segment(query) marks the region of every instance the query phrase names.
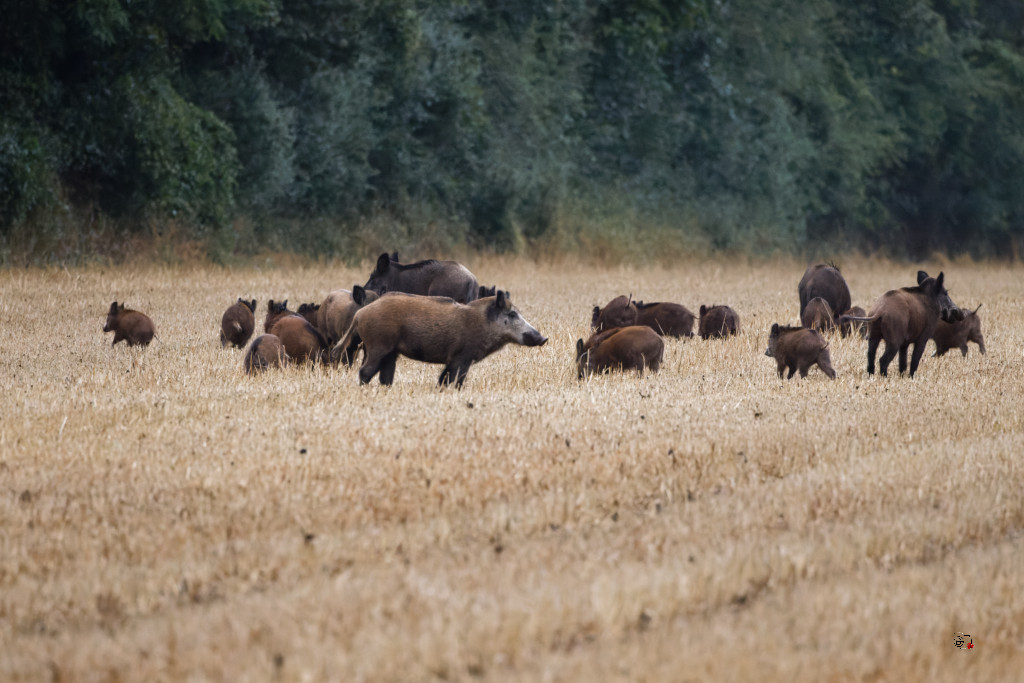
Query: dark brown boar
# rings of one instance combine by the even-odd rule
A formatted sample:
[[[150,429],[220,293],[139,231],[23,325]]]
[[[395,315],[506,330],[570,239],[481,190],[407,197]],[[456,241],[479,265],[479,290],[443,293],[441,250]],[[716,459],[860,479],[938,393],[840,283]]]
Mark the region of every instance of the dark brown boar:
[[[119,305],[116,301],[111,304],[103,330],[105,332],[115,332],[112,346],[125,339],[128,346],[147,346],[155,335],[155,328],[151,319],[144,313],[134,310],[125,308],[123,304]]]
[[[247,351],[243,361],[243,368],[246,374],[251,375],[264,371],[270,367],[279,367],[287,364],[290,359],[278,337],[272,334],[262,334],[254,340]]]
[[[637,318],[637,309],[630,296],[621,295],[614,298],[603,308],[594,305],[592,316],[592,328],[596,333],[604,330],[635,325]]]
[[[257,303],[255,299],[248,301],[238,298],[237,302],[228,307],[222,316],[220,338],[222,347],[231,345],[237,348],[244,348],[255,328],[255,319],[254,314]]]
[[[297,314],[305,318],[312,326],[317,327],[319,314],[320,304],[310,303],[302,303],[297,310]]]
[[[808,267],[798,285],[798,290],[800,302],[800,315],[802,321],[807,304],[813,299],[819,297],[827,302],[833,314],[834,319],[847,312],[851,305],[851,294],[848,286],[838,267],[833,264],[818,264]]]
[[[792,379],[798,369],[802,378],[806,377],[811,366],[816,364],[830,379],[835,379],[836,374],[831,364],[827,343],[818,331],[800,326],[790,326],[782,327],[774,323],[771,330],[765,355],[776,359],[779,378],[782,378],[784,369],[789,368],[787,379]]]
[[[479,286],[476,278],[465,266],[454,261],[427,260],[409,264],[400,264],[386,253],[381,255],[364,288],[382,294],[389,292],[401,292],[420,295],[449,297],[460,303],[467,303],[477,299],[479,294]]]
[[[668,302],[661,302],[645,303],[641,301],[635,301],[636,314],[635,325],[645,325],[651,328],[660,335],[675,337],[692,337],[696,318],[690,310],[680,304]]]
[[[278,318],[272,327],[270,333],[278,337],[288,356],[298,362],[315,361],[323,361],[328,349],[326,341],[319,331],[303,317],[297,314],[290,314]]]
[[[334,291],[327,295],[318,312],[318,328],[323,335],[330,349],[342,338],[349,327],[356,312],[365,305],[379,299],[376,292],[366,290],[359,285],[355,285],[351,291],[342,289]],[[357,347],[359,343],[359,339],[353,339],[351,347],[341,352],[338,358],[331,358],[335,362],[339,360],[347,365],[351,364]]]
[[[866,317],[866,311],[861,307],[857,306],[853,306],[846,312],[847,319],[845,319],[839,327],[841,336],[844,338],[857,332],[862,338],[866,338],[867,334],[867,324],[861,320],[856,319]]]
[[[287,300],[280,302],[276,302],[272,299],[268,301],[267,312],[264,323],[264,329],[265,333],[270,333],[273,326],[280,318],[290,315],[297,315],[297,313],[287,308]]]
[[[821,297],[815,297],[809,301],[801,315],[801,319],[803,327],[821,332],[832,331],[835,327],[835,317],[831,308],[827,301]]]
[[[480,285],[477,298],[484,298],[496,295],[497,291],[496,286],[487,287],[482,285]]]
[[[428,297],[390,293],[358,310],[346,335],[335,347],[332,357],[349,347],[353,335],[358,335],[364,346],[364,357],[359,373],[360,382],[365,385],[379,372],[380,385],[389,385],[393,382],[397,357],[401,355],[423,362],[445,364],[438,381],[439,385],[454,384],[461,387],[470,366],[510,343],[531,346],[541,346],[548,340],[525,320],[512,305],[507,292],[499,291],[497,295],[463,304],[441,297]]]
[[[738,314],[727,305],[715,305],[709,306],[701,305],[699,311],[700,315],[698,325],[699,336],[703,339],[736,335],[740,332],[740,323]]]
[[[661,365],[664,349],[664,341],[649,325],[635,325],[607,330],[594,334],[585,342],[581,339],[577,340],[576,349],[578,377],[581,379],[590,374],[614,370],[635,370],[641,374],[645,367],[656,373]]]
[[[977,344],[981,353],[986,354],[984,340],[981,330],[981,322],[978,312],[981,306],[980,304],[974,311],[966,311],[962,320],[955,323],[950,323],[940,320],[937,325],[933,338],[935,342],[936,350],[933,356],[943,356],[949,349],[958,348],[962,351],[962,356],[966,357],[968,350],[968,342],[973,342]]]
[[[867,372],[873,375],[875,368],[875,358],[879,344],[884,339],[886,344],[885,351],[879,361],[880,374],[886,377],[888,367],[893,358],[899,353],[899,370],[901,375],[907,370],[907,354],[910,344],[915,345],[910,362],[910,377],[914,376],[928,340],[932,338],[939,321],[956,322],[963,319],[963,314],[952,301],[944,287],[944,273],[933,279],[923,271],[918,271],[918,286],[888,291],[877,300],[870,315],[866,317],[845,315],[840,318],[840,325],[847,320],[869,322]]]

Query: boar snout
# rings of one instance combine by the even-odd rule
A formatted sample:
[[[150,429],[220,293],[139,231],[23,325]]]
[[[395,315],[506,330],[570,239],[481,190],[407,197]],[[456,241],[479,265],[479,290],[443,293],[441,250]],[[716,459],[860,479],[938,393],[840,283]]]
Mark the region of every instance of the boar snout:
[[[542,346],[549,340],[536,330],[529,330],[524,334],[523,341],[523,345],[528,346]]]

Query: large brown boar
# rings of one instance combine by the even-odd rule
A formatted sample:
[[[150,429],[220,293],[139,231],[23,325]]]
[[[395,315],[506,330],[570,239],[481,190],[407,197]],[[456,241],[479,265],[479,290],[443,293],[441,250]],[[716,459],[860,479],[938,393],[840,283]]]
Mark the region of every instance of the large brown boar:
[[[831,364],[827,343],[818,331],[800,326],[792,326],[781,327],[777,323],[772,326],[765,355],[776,359],[779,377],[782,378],[784,369],[789,368],[787,379],[792,379],[798,369],[802,378],[806,377],[811,366],[815,364],[831,379],[835,379],[836,374]]]
[[[592,329],[596,332],[614,328],[630,326],[636,324],[637,314],[637,309],[630,296],[621,295],[614,298],[603,308],[594,305],[592,316]]]
[[[835,327],[835,317],[831,308],[827,301],[820,297],[816,297],[810,300],[801,315],[801,319],[803,327],[821,332],[832,331]]]
[[[305,318],[297,314],[291,314],[280,317],[273,325],[270,332],[278,338],[289,357],[299,362],[313,361],[315,362],[324,360],[328,349],[326,341],[319,331]]]
[[[318,328],[323,335],[329,348],[333,347],[344,335],[350,325],[355,313],[366,304],[371,303],[379,298],[376,292],[366,290],[359,285],[355,285],[351,291],[342,289],[329,293],[320,307],[318,313]],[[343,351],[338,358],[347,365],[351,365],[359,340],[354,338],[352,347]]]
[[[798,285],[798,291],[800,302],[800,315],[802,320],[807,304],[814,298],[819,297],[827,302],[835,318],[847,312],[851,305],[851,294],[848,286],[838,267],[833,264],[817,264],[808,267]]]
[[[119,305],[116,301],[111,304],[103,330],[105,332],[115,332],[112,346],[125,339],[128,346],[147,346],[155,335],[155,328],[151,319],[144,313],[134,310],[125,308],[123,304]]]
[[[981,353],[986,354],[984,340],[981,330],[981,322],[978,312],[981,304],[973,311],[964,312],[964,318],[958,322],[950,323],[940,320],[937,324],[933,339],[936,347],[935,356],[942,356],[949,350],[953,348],[959,348],[965,358],[968,352],[968,342],[973,342],[977,344]]]
[[[428,260],[410,264],[400,264],[386,253],[381,255],[364,288],[382,294],[389,292],[401,292],[420,295],[449,297],[460,303],[467,303],[477,299],[479,294],[479,287],[476,277],[464,266],[454,261],[444,261]]]
[[[264,329],[265,333],[270,333],[273,326],[280,318],[290,315],[298,315],[287,308],[287,300],[280,302],[276,302],[272,299],[269,299],[267,307],[267,312],[264,323]]]
[[[700,315],[698,325],[699,336],[703,339],[736,335],[740,332],[740,323],[738,314],[730,307],[725,305],[715,305],[709,306],[701,305],[699,311]]]
[[[866,338],[867,334],[867,324],[861,320],[866,316],[866,312],[862,307],[856,306],[852,306],[846,314],[847,318],[839,325],[840,333],[844,338],[857,332],[862,338]]]
[[[576,349],[578,377],[581,379],[590,374],[612,370],[635,370],[641,374],[645,367],[656,373],[662,361],[664,349],[664,340],[648,325],[636,325],[607,330],[593,334],[586,343],[581,339],[577,340]]]
[[[944,272],[935,278],[929,277],[925,271],[918,271],[918,286],[889,291],[880,297],[868,317],[842,316],[839,324],[847,320],[869,322],[867,361],[867,372],[873,375],[875,368],[875,358],[879,344],[884,339],[886,344],[885,351],[879,361],[880,374],[886,377],[888,366],[894,357],[899,353],[899,370],[901,375],[907,370],[907,354],[910,344],[915,345],[910,362],[910,377],[914,376],[928,340],[932,338],[939,321],[956,322],[963,319],[963,314],[952,301],[944,287]]]
[[[243,368],[246,374],[251,375],[264,371],[270,367],[279,367],[287,364],[290,359],[278,337],[271,334],[263,334],[256,338],[250,346],[243,360]]]
[[[497,295],[463,304],[441,297],[427,297],[390,293],[357,311],[346,335],[335,347],[332,358],[349,347],[353,335],[358,335],[364,346],[364,357],[359,373],[360,383],[367,384],[378,372],[381,385],[392,385],[398,354],[423,362],[445,364],[438,381],[439,385],[454,384],[461,387],[470,366],[510,343],[528,346],[541,346],[548,340],[525,320],[512,305],[507,292],[499,291]]]
[[[668,302],[661,302],[645,303],[641,301],[635,301],[635,308],[636,312],[635,325],[647,325],[660,335],[675,337],[692,337],[696,318],[690,310],[680,304]]]
[[[257,303],[255,299],[248,301],[238,298],[237,302],[228,307],[222,316],[220,338],[222,347],[231,345],[237,348],[244,348],[255,328],[255,319],[254,314]]]

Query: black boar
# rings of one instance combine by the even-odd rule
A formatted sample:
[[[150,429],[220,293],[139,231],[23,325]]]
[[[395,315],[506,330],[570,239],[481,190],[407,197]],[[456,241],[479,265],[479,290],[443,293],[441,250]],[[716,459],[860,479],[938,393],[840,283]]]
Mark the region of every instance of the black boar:
[[[251,375],[264,371],[270,367],[279,367],[287,364],[290,359],[277,336],[270,334],[263,334],[256,338],[249,347],[243,361],[243,368],[246,374]]]
[[[715,305],[709,306],[701,305],[699,311],[700,315],[698,325],[699,336],[704,340],[715,337],[725,337],[729,335],[737,335],[740,331],[740,323],[738,314],[727,305]]]
[[[857,332],[862,338],[866,338],[867,334],[867,325],[861,319],[866,317],[866,311],[862,308],[858,306],[852,306],[846,313],[847,318],[842,323],[839,327],[841,336],[844,338]]]
[[[113,331],[114,335],[112,346],[125,339],[128,346],[147,346],[155,335],[155,328],[152,320],[144,313],[134,310],[125,308],[123,304],[119,305],[116,301],[111,304],[103,330],[105,333]]]
[[[940,320],[937,325],[933,338],[935,342],[936,349],[935,356],[942,356],[949,350],[953,348],[959,348],[965,358],[968,352],[967,342],[973,342],[977,344],[981,353],[986,354],[984,340],[981,330],[981,322],[978,312],[981,306],[980,304],[975,310],[965,312],[963,319],[955,323],[950,323]]]
[[[811,366],[815,364],[831,379],[835,379],[836,374],[831,364],[827,343],[818,331],[801,326],[781,327],[776,323],[772,326],[765,355],[776,359],[779,378],[782,378],[784,369],[789,368],[787,379],[792,379],[798,369],[802,378],[806,377]]]
[[[592,316],[591,326],[596,333],[604,330],[635,325],[637,317],[637,309],[630,296],[621,295],[614,298],[603,308],[594,305]]]
[[[484,298],[496,295],[497,291],[496,286],[487,287],[482,285],[480,285],[477,298]]]
[[[231,345],[237,348],[244,348],[255,328],[255,319],[254,314],[257,303],[255,299],[248,301],[238,298],[237,302],[228,307],[222,316],[220,338],[222,347]]]
[[[800,316],[802,320],[809,301],[817,297],[824,299],[828,304],[835,318],[847,312],[851,305],[851,294],[848,286],[838,267],[833,264],[819,264],[808,267],[798,285],[798,290],[800,302]]]
[[[952,301],[944,287],[944,272],[936,278],[931,278],[923,271],[918,271],[918,286],[889,291],[880,297],[867,318],[845,315],[840,318],[840,324],[848,320],[869,322],[868,338],[867,373],[874,374],[877,349],[883,338],[886,344],[885,351],[879,361],[880,374],[886,377],[888,366],[894,357],[899,353],[899,370],[901,375],[907,370],[907,354],[910,344],[915,345],[910,362],[910,377],[914,376],[928,340],[932,337],[939,321],[957,322],[963,319],[963,314]]]
[[[821,297],[815,297],[808,302],[801,315],[801,319],[803,327],[821,332],[832,331],[835,327],[835,317],[831,308],[827,301]]]
[[[636,325],[607,330],[593,334],[587,342],[579,339],[576,345],[577,376],[581,379],[590,374],[612,370],[635,370],[641,374],[645,367],[656,373],[662,361],[664,349],[664,340],[648,325]]]
[[[477,299],[479,294],[479,287],[476,277],[464,266],[454,261],[443,261],[429,260],[404,265],[393,260],[387,253],[381,255],[364,288],[382,294],[389,292],[401,292],[420,295],[449,297],[460,303],[467,303]]]
[[[302,303],[299,307],[296,313],[306,319],[309,323],[315,327],[317,327],[320,304],[310,303]]]
[[[276,302],[272,299],[268,301],[267,312],[264,324],[264,329],[265,333],[270,333],[273,326],[280,318],[289,315],[298,315],[287,308],[287,300],[280,302]]]
[[[355,285],[352,290],[337,290],[329,294],[321,305],[318,312],[318,328],[323,335],[329,348],[333,347],[342,338],[349,327],[356,312],[365,305],[379,299],[376,292],[366,290],[359,285]],[[354,358],[354,353],[359,343],[359,339],[353,339],[351,348],[344,350],[340,355],[340,360],[349,366]]]
[[[319,331],[305,318],[297,314],[289,314],[278,318],[272,327],[270,333],[278,338],[289,357],[299,362],[310,361],[323,361],[327,351],[327,345],[326,341]]]
[[[461,387],[470,366],[510,343],[531,346],[541,346],[548,340],[525,320],[512,305],[507,292],[499,291],[497,295],[463,304],[441,297],[428,297],[390,293],[357,311],[346,336],[334,347],[333,358],[349,347],[354,334],[359,336],[364,346],[364,357],[359,373],[360,383],[367,384],[378,372],[381,385],[392,385],[398,354],[415,360],[445,365],[438,379],[438,385],[454,384]]]
[[[692,312],[684,306],[676,303],[667,302],[645,303],[637,300],[634,305],[637,313],[634,324],[648,326],[660,335],[675,337],[692,337],[696,318]]]

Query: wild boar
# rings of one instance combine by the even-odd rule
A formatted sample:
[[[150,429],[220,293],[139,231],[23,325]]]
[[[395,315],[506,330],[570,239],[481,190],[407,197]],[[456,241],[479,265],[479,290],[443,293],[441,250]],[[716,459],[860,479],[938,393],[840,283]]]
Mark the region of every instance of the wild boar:
[[[495,286],[488,287],[481,285],[478,292],[478,298],[484,298],[496,295],[497,290]]]
[[[800,302],[800,315],[802,321],[807,304],[813,299],[819,297],[827,301],[835,319],[847,312],[851,305],[851,294],[848,286],[838,267],[833,264],[817,264],[808,267],[798,285],[798,291]]]
[[[740,330],[740,323],[738,314],[727,305],[715,305],[709,306],[701,305],[699,311],[700,316],[698,324],[699,336],[703,339],[718,337],[725,337],[729,335],[737,335]]]
[[[967,342],[973,342],[977,344],[981,353],[986,354],[984,340],[981,330],[981,322],[978,312],[981,306],[980,304],[975,310],[965,312],[963,319],[955,323],[950,323],[940,320],[937,325],[933,338],[935,342],[936,350],[933,356],[942,356],[949,350],[953,348],[959,348],[965,358],[968,352]]]
[[[254,340],[247,351],[243,361],[243,368],[246,374],[251,375],[264,371],[270,367],[279,367],[287,364],[290,359],[278,337],[272,334],[262,334]]]
[[[125,308],[123,304],[119,305],[116,301],[111,304],[103,330],[105,332],[115,332],[112,346],[125,339],[128,346],[147,346],[155,335],[155,328],[152,320],[144,313],[134,310]]]
[[[866,312],[862,307],[856,306],[852,306],[847,312],[847,317],[839,327],[841,336],[845,338],[856,331],[862,338],[866,338],[867,334],[867,324],[857,319],[866,317]]]
[[[361,384],[369,383],[378,372],[381,385],[392,385],[398,354],[421,362],[445,364],[438,380],[439,385],[455,384],[460,389],[470,366],[510,343],[528,346],[541,346],[548,340],[525,320],[512,305],[507,292],[499,291],[497,295],[463,304],[441,297],[427,297],[390,293],[357,311],[349,330],[334,348],[333,357],[348,349],[353,335],[358,335],[364,346],[364,355],[359,374]]]
[[[609,329],[630,326],[636,324],[637,314],[637,308],[631,299],[631,295],[621,295],[614,298],[603,308],[594,305],[592,316],[591,326],[596,333]]]
[[[278,338],[289,357],[299,362],[324,360],[328,348],[326,341],[319,331],[305,318],[297,314],[290,314],[278,318],[269,332]]]
[[[315,327],[317,326],[320,304],[310,303],[302,303],[296,313],[306,319],[309,323]]]
[[[675,337],[692,337],[696,318],[690,310],[680,304],[668,302],[645,303],[637,300],[634,305],[637,313],[634,324],[648,326],[660,335]]]
[[[874,374],[877,349],[883,338],[886,344],[885,351],[879,361],[880,375],[887,376],[887,368],[894,357],[899,353],[899,371],[901,375],[907,370],[907,354],[910,344],[915,345],[910,362],[910,378],[914,376],[928,340],[932,338],[939,320],[954,323],[962,320],[964,315],[953,302],[944,286],[944,272],[935,278],[929,277],[925,271],[918,271],[918,286],[889,291],[880,297],[867,317],[845,315],[840,318],[840,325],[847,320],[869,322],[868,338],[867,373]]]
[[[289,315],[297,315],[297,313],[287,308],[287,300],[280,302],[276,302],[272,299],[269,299],[267,307],[267,313],[265,317],[264,328],[265,333],[270,333],[273,326],[280,318]]]
[[[765,355],[776,359],[779,378],[782,378],[784,369],[789,368],[787,379],[792,379],[798,369],[802,378],[806,377],[811,366],[815,364],[831,379],[835,379],[836,374],[831,364],[827,343],[818,331],[800,326],[791,326],[781,327],[777,323],[772,326]]]
[[[835,317],[831,308],[827,301],[821,297],[815,297],[808,302],[801,315],[801,319],[803,327],[821,332],[832,331],[835,327]]]
[[[222,347],[231,345],[237,348],[244,348],[255,328],[255,319],[254,314],[257,303],[255,299],[248,301],[238,298],[237,302],[228,307],[222,316],[220,338]]]
[[[664,350],[664,340],[648,325],[636,325],[607,330],[594,334],[585,342],[579,338],[576,345],[576,357],[578,378],[582,379],[589,374],[613,370],[635,370],[641,374],[646,366],[654,373],[659,370]]]
[[[327,342],[328,348],[332,348],[344,335],[350,325],[355,313],[366,304],[371,303],[379,298],[376,292],[366,290],[359,285],[355,285],[351,291],[342,289],[329,293],[319,308],[317,326]],[[351,365],[359,339],[353,339],[354,346],[341,353],[339,359],[347,365]]]
[[[427,260],[405,265],[399,263],[386,253],[381,255],[364,288],[382,294],[389,292],[401,292],[420,295],[449,297],[460,303],[467,303],[477,299],[479,294],[479,286],[476,278],[465,266],[454,261]]]

